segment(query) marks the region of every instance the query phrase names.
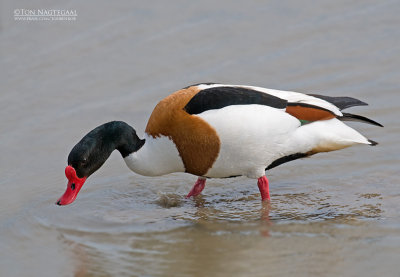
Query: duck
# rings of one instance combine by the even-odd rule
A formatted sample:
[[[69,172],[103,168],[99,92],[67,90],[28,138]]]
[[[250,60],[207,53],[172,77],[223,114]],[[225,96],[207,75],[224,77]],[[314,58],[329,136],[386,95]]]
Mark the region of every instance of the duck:
[[[378,143],[369,139],[344,123],[348,121],[356,121],[382,127],[381,124],[364,116],[342,112],[342,110],[355,106],[364,106],[368,104],[352,97],[336,97],[270,89],[255,86],[212,83],[198,83],[179,90],[162,99],[153,110],[146,127],[143,138],[139,138],[134,128],[122,121],[111,121],[97,127],[84,136],[72,149],[68,156],[68,164],[64,171],[68,181],[66,191],[55,204],[66,205],[74,202],[85,181],[102,166],[114,150],[119,151],[129,169],[138,174],[145,176],[159,176],[177,172],[184,172],[197,176],[197,180],[186,197],[195,197],[202,193],[207,179],[243,176],[256,180],[262,201],[270,201],[269,183],[266,174],[269,170],[287,162],[312,156],[318,153],[338,150],[360,144],[374,146]]]

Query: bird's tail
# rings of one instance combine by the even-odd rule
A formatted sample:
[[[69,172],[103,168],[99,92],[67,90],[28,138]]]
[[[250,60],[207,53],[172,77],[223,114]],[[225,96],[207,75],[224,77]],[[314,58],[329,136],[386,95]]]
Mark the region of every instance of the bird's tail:
[[[335,118],[328,120],[324,120],[311,123],[298,128],[296,136],[306,145],[304,145],[308,150],[309,155],[321,152],[327,152],[342,149],[356,144],[377,145],[377,142],[368,139],[357,131]]]

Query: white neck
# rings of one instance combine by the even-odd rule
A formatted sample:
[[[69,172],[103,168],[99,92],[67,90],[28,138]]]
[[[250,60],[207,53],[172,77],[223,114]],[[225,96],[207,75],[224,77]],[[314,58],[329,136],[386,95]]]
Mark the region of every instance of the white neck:
[[[167,137],[163,136],[155,138],[146,134],[145,135],[145,144],[136,152],[132,153],[126,157],[124,159],[128,167],[133,171],[138,174],[146,176],[158,176],[176,172],[184,172],[185,170],[184,165],[175,144]]]

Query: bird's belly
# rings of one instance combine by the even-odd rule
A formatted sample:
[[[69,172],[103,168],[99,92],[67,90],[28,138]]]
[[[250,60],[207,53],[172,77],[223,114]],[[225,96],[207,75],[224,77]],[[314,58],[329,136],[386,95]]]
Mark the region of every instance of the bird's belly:
[[[238,150],[235,152],[230,151],[232,147],[239,147],[242,145],[236,145],[232,144],[227,147],[222,147],[218,157],[211,168],[208,171],[205,176],[212,178],[223,178],[235,176],[246,176],[250,178],[258,178],[264,175],[266,167],[274,161],[285,155],[283,151],[279,149],[279,146],[273,148],[273,144],[269,144],[271,147],[266,146],[266,144],[262,145],[254,145],[255,147],[246,151],[242,151]],[[272,148],[275,151],[271,151]]]

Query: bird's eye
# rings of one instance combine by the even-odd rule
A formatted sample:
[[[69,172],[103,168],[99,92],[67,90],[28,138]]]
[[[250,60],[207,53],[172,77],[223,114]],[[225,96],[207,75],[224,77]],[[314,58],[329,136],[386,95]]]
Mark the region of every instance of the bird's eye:
[[[82,159],[80,162],[81,165],[86,165],[87,161],[87,159]]]

